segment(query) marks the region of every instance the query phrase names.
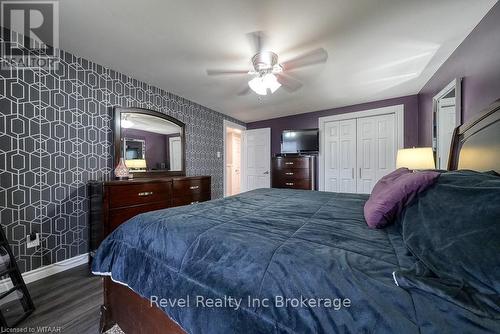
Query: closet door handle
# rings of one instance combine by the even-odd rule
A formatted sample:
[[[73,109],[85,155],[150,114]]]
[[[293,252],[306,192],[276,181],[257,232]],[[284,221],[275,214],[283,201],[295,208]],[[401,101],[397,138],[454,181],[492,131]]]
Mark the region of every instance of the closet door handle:
[[[362,179],[362,168],[359,168],[359,179]]]
[[[351,169],[352,173],[352,179],[356,178],[355,177],[355,175],[354,168]]]

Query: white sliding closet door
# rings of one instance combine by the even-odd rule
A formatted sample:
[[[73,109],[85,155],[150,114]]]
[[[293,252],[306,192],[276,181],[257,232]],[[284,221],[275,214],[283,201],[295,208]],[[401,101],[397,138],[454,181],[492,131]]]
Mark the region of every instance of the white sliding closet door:
[[[339,192],[339,167],[340,163],[339,154],[339,142],[340,138],[339,127],[339,121],[334,121],[325,123],[324,132],[324,140],[323,140],[325,156],[324,165],[324,191]]]
[[[357,193],[370,193],[376,182],[382,177],[394,170],[397,151],[396,138],[395,114],[388,114],[386,115],[358,118],[357,125]]]
[[[325,174],[325,191],[355,193],[356,191],[356,181],[355,177],[356,159],[356,119],[329,122],[325,124],[324,141],[326,147]]]
[[[403,147],[404,129],[404,105],[393,106],[350,113],[323,117],[319,119],[320,138],[319,167],[319,189],[324,191],[358,193],[370,193],[378,180],[395,169],[397,150]]]

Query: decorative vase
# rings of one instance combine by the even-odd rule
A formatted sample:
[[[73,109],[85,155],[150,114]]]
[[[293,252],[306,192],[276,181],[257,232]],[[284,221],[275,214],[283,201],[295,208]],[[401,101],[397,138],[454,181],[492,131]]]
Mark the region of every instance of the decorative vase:
[[[130,175],[129,172],[129,171],[125,163],[124,158],[120,158],[119,164],[116,167],[114,171],[115,175],[116,178],[121,180],[128,179]]]

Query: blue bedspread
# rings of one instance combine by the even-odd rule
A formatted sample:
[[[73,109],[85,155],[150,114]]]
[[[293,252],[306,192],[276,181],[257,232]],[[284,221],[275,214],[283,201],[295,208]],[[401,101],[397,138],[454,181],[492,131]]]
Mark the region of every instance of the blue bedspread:
[[[281,189],[259,189],[240,195],[199,204],[146,213],[135,217],[115,230],[100,246],[93,263],[93,272],[112,276],[113,280],[123,283],[145,298],[164,298],[162,309],[188,333],[430,333],[463,332],[465,328],[481,331],[500,329],[496,321],[481,318],[439,297],[420,293],[416,299],[412,291],[396,286],[392,272],[413,268],[415,260],[405,246],[398,225],[381,230],[369,230],[364,220],[362,211],[367,195],[343,194]],[[238,308],[236,302],[242,298]]]

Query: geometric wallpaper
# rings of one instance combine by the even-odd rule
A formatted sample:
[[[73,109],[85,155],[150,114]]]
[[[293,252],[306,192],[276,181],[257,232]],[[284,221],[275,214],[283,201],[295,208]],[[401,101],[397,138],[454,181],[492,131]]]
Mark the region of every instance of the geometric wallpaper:
[[[239,124],[243,123],[190,101],[87,60],[58,50],[59,65],[56,69],[49,70],[42,68],[0,70],[0,221],[23,272],[79,255],[87,252],[88,199],[86,185],[89,180],[108,180],[114,167],[112,159],[112,109],[116,106],[131,106],[152,109],[173,116],[186,124],[186,175],[212,175],[212,198],[223,197],[223,120],[227,119]],[[41,247],[26,249],[26,236],[31,232],[40,232],[42,241]],[[21,41],[21,35],[11,31],[11,42]],[[216,151],[221,152],[221,157],[217,159]],[[0,39],[2,50],[4,41]]]

